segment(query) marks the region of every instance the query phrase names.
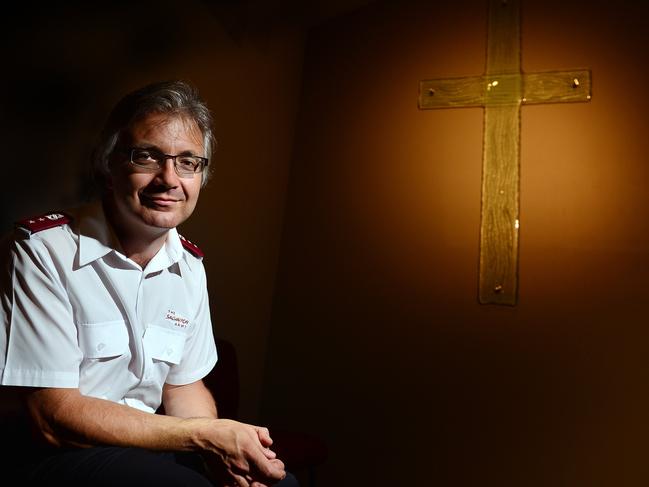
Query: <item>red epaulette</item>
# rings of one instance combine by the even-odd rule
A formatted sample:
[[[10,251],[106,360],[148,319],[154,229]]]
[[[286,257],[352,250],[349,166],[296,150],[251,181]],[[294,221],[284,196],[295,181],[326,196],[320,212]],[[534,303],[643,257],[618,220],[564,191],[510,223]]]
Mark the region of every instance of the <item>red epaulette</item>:
[[[179,237],[184,248],[188,250],[194,256],[199,258],[203,258],[204,254],[198,246],[181,235],[179,233]]]
[[[34,233],[66,224],[72,221],[72,218],[68,215],[62,212],[53,212],[19,220],[15,224],[16,227],[30,234]]]

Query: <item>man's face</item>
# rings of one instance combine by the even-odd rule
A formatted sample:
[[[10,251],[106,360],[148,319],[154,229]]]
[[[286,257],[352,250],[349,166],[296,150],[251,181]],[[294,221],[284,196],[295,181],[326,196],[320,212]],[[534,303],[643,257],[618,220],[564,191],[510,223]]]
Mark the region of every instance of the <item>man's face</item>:
[[[175,172],[173,159],[167,159],[162,167],[156,171],[140,168],[130,163],[128,154],[118,154],[119,158],[114,163],[111,170],[109,187],[116,211],[113,219],[122,231],[134,236],[159,233],[161,229],[173,228],[185,221],[192,213],[196,205],[201,187],[202,174],[198,173],[189,177],[181,177]],[[174,155],[178,154],[204,156],[203,138],[200,130],[194,122],[186,118],[153,113],[137,121],[122,135],[121,144],[126,147],[150,149],[166,154]]]

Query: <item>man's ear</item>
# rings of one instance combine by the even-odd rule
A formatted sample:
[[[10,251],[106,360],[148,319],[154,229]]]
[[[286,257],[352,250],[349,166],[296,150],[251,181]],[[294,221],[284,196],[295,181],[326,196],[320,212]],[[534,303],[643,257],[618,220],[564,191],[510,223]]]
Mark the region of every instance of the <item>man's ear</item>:
[[[111,192],[113,191],[114,187],[112,174],[109,172],[102,176],[102,186],[104,190],[104,191]]]
[[[107,166],[105,171],[102,171],[102,186],[104,191],[111,192],[114,190],[114,179],[113,172],[116,166],[116,156],[114,150],[109,157]]]

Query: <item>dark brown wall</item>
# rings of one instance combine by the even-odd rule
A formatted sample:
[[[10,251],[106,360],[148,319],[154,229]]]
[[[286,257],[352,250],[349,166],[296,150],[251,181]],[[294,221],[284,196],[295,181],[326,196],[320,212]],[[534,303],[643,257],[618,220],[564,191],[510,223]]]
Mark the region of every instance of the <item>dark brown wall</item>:
[[[646,98],[649,16],[634,3],[523,1],[523,70],[532,71],[591,68],[594,94],[590,103],[532,106],[522,108],[521,171],[520,299],[517,307],[484,306],[477,303],[482,131],[482,109],[417,110],[418,83],[421,79],[483,74],[485,57],[486,1],[466,0],[458,2],[380,2],[312,29],[308,37],[302,93],[272,319],[272,327],[263,416],[270,424],[310,430],[329,441],[330,459],[319,471],[320,485],[569,486],[638,486],[649,481],[646,458],[649,336],[646,305],[649,288],[649,113]]]

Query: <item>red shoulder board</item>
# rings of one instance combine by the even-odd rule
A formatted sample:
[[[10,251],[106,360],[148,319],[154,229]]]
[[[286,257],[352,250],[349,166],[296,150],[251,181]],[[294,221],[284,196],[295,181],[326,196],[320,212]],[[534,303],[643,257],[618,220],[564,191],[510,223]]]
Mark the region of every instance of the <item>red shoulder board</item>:
[[[24,219],[15,223],[17,227],[28,232],[29,234],[52,228],[66,224],[72,221],[72,218],[68,215],[62,212],[54,212]]]
[[[196,257],[203,258],[204,254],[199,247],[181,235],[179,233],[179,237],[184,248],[188,250],[190,253]]]

